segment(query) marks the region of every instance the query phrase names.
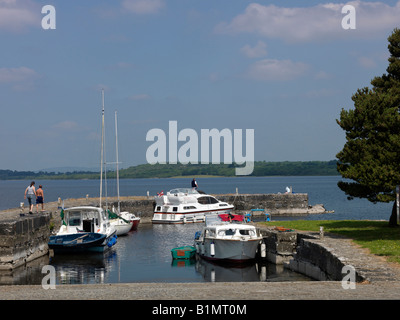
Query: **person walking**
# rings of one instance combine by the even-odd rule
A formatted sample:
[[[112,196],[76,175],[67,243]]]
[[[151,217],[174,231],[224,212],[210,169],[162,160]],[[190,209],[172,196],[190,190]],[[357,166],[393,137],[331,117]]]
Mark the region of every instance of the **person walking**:
[[[33,180],[27,188],[26,188],[24,196],[24,199],[27,199],[29,204],[29,214],[32,214],[33,208],[33,202],[36,197],[35,183]]]
[[[39,185],[39,187],[36,191],[36,201],[37,213],[39,212],[38,209],[40,203],[41,205],[41,211],[44,211],[44,193],[42,187],[42,185]]]

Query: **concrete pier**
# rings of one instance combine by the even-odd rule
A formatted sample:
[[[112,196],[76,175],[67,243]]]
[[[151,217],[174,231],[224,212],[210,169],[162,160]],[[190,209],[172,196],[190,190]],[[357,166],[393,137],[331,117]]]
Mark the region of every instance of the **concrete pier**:
[[[50,220],[50,215],[43,213],[33,215],[28,215],[22,216],[18,215],[17,217],[11,215],[7,218],[0,221],[0,270],[10,270],[26,264],[48,253],[48,242],[50,234],[50,230],[49,226]]]

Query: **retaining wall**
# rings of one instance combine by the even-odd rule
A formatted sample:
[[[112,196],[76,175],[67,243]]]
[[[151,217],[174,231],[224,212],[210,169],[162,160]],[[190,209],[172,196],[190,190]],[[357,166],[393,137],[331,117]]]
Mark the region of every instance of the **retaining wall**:
[[[287,268],[307,276],[315,280],[324,281],[341,281],[343,278],[342,269],[347,263],[328,248],[316,242],[320,237],[305,233],[300,233],[293,231],[282,232],[272,229],[260,229],[261,234],[263,235],[267,250],[266,259],[270,262],[283,265]],[[365,280],[363,276],[356,270],[356,281],[360,282]]]
[[[308,203],[308,194],[299,193],[297,194],[234,194],[224,195],[220,194],[214,195],[217,199],[234,205],[236,212],[250,211],[252,209],[259,208],[264,209],[273,216],[286,216],[301,215],[326,213],[325,208],[321,205],[310,206]],[[155,203],[154,198],[150,197],[146,199],[135,199],[135,197],[131,197],[123,200],[120,205],[122,210],[132,212],[139,215],[143,220],[143,222],[150,222],[153,215]],[[117,206],[117,202],[109,201],[110,206],[111,205]]]
[[[50,216],[47,214],[41,213],[43,214],[35,214],[31,216],[27,216],[19,217],[15,219],[3,220],[0,221],[0,270],[10,270],[16,268],[36,259],[48,253],[48,242],[50,234],[50,230],[49,226],[50,220]]]

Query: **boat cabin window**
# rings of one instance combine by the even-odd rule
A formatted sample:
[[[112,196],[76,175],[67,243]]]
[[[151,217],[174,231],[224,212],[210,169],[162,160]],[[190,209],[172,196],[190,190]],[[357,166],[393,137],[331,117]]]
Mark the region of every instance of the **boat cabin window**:
[[[185,210],[196,209],[196,207],[194,206],[184,206],[183,209]]]
[[[216,198],[212,197],[209,197],[209,200],[211,204],[218,203],[219,202]]]
[[[208,204],[208,197],[200,197],[196,200],[198,200],[198,203],[203,204]]]
[[[71,212],[70,214],[69,212],[69,217],[68,222],[69,226],[80,226],[81,222],[80,216],[81,217],[79,212]]]
[[[198,200],[198,203],[203,204],[212,204],[220,202],[215,198],[210,196],[202,196],[204,197],[200,197],[196,200]]]
[[[229,230],[225,230],[225,235],[233,235],[237,232],[236,231],[235,229],[227,229]]]
[[[254,230],[239,230],[239,233],[242,235],[246,235],[255,236],[255,234]]]
[[[159,211],[161,210],[161,206],[157,206],[156,210]]]
[[[173,207],[173,212],[177,212],[178,211],[178,207]]]

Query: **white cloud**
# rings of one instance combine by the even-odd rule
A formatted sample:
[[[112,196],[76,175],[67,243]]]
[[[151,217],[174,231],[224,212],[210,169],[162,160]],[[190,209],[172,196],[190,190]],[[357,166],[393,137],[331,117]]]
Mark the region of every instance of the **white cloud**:
[[[326,72],[324,71],[320,71],[316,73],[314,77],[319,80],[330,79],[332,76]]]
[[[258,41],[256,45],[253,47],[252,47],[249,45],[248,44],[241,48],[241,52],[246,56],[250,58],[255,58],[262,57],[267,55],[266,44],[262,41]]]
[[[165,4],[164,0],[124,0],[122,3],[123,8],[131,12],[138,14],[151,14],[159,12],[165,5]]]
[[[38,4],[33,3],[31,0],[0,0],[0,29],[11,31],[19,32],[26,27],[35,26],[39,28],[41,25],[41,18],[42,20],[41,10]]]
[[[18,83],[32,80],[38,76],[36,72],[32,69],[25,67],[19,67],[17,68],[0,68],[0,83]]]
[[[64,121],[53,125],[52,128],[62,130],[66,130],[71,131],[69,130],[74,130],[78,129],[78,124],[76,122],[70,121]]]
[[[298,77],[303,75],[310,68],[307,64],[300,62],[294,62],[290,60],[264,59],[254,63],[248,68],[247,73],[247,77],[257,80],[268,81],[285,81],[292,80]]]
[[[400,0],[396,5],[391,6],[382,2],[363,2],[359,0],[346,3],[353,6],[356,10],[356,30],[344,30],[341,25],[342,19],[347,15],[340,13],[345,3],[336,3],[320,4],[310,7],[300,7],[288,8],[271,5],[264,6],[260,4],[254,3],[249,4],[243,13],[234,18],[228,23],[224,22],[216,26],[215,31],[219,33],[237,34],[238,33],[252,33],[269,38],[279,38],[289,42],[302,42],[320,40],[327,40],[340,37],[345,39],[354,36],[371,37],[379,35],[383,32],[387,32],[398,26],[400,13]]]

